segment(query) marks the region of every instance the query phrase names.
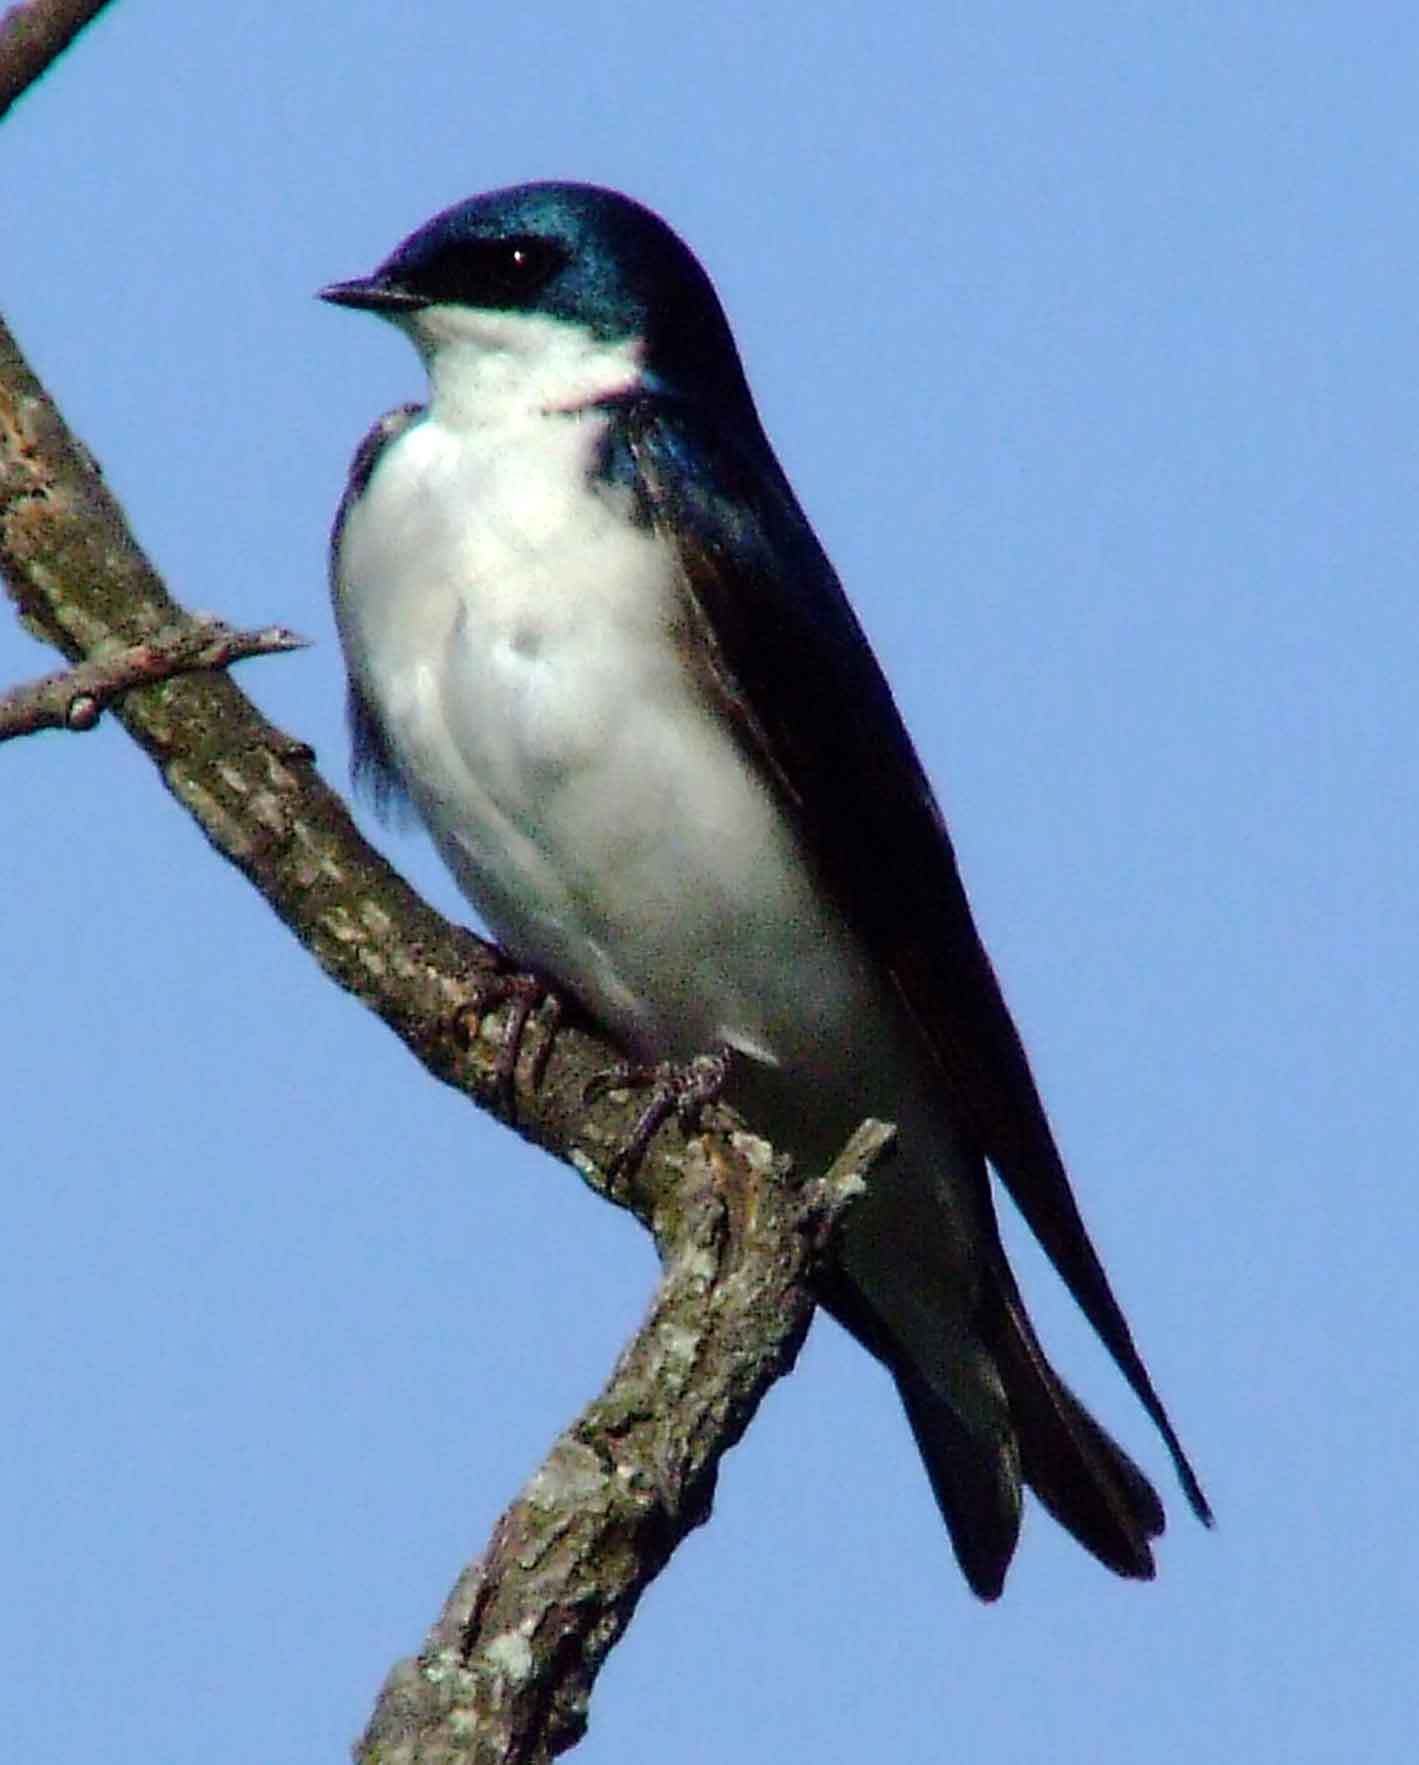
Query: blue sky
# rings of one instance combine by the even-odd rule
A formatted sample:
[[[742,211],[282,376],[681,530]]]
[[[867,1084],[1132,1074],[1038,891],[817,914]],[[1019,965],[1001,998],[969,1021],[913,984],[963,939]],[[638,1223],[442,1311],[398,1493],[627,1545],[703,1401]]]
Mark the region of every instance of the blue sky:
[[[417,361],[392,331],[316,304],[317,285],[365,270],[434,209],[478,189],[544,175],[610,182],[658,207],[696,248],[724,295],[770,432],[874,639],[946,808],[979,917],[1032,1053],[1095,1237],[1220,1518],[1211,1536],[1190,1521],[1148,1427],[1035,1256],[1019,1254],[1035,1314],[1058,1362],[1157,1477],[1173,1519],[1152,1587],[1116,1583],[1034,1510],[1003,1602],[978,1607],[957,1574],[887,1380],[825,1320],[724,1471],[715,1514],[654,1588],[602,1679],[580,1758],[618,1761],[819,1758],[1312,1762],[1404,1757],[1416,1731],[1416,1023],[1416,233],[1418,27],[1408,9],[1306,5],[900,7],[430,6],[188,6],[120,3],[3,125],[0,306],[186,604],[308,631],[315,650],[241,668],[240,682],[343,783],[342,676],[323,586],[325,537],[351,447],[375,412],[420,391]],[[238,877],[218,864],[117,726],[0,748],[8,1263],[0,1304],[5,1410],[5,1726],[14,1757],[290,1762],[343,1757],[390,1660],[415,1648],[452,1578],[642,1314],[655,1270],[637,1227],[424,1076],[382,1027],[333,990]],[[463,911],[425,842],[385,831],[377,839],[438,906]],[[0,623],[0,679],[34,676],[54,659]]]

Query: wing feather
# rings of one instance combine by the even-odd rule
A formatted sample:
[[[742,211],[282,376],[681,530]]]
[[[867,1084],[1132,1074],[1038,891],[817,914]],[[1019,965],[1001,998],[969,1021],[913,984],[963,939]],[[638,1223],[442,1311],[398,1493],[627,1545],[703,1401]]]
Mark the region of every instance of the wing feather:
[[[934,1053],[954,1116],[989,1161],[1161,1434],[1193,1511],[1210,1524],[1210,1508],[1144,1365],[1082,1219],[1016,1029],[977,931],[943,818],[871,647],[751,411],[734,438],[710,432],[684,402],[644,393],[615,403],[608,454],[610,471],[629,477],[642,518],[676,547],[701,629],[706,665],[801,831],[803,848],[842,911],[885,967]]]
[[[352,744],[352,774],[356,788],[367,793],[379,814],[386,819],[413,819],[414,811],[376,711],[352,678],[348,689],[347,712]],[[363,437],[356,451],[332,528],[329,557],[329,579],[332,599],[338,609],[342,588],[341,551],[343,533],[349,513],[363,493],[382,455],[424,412],[424,406],[409,402],[383,414]]]

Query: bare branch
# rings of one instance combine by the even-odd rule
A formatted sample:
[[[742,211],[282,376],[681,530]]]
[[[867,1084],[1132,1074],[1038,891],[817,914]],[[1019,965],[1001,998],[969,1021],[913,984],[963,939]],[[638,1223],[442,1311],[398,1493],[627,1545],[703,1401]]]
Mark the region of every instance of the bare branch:
[[[32,84],[39,79],[101,10],[108,4],[108,0],[20,0],[0,15],[0,120]]]
[[[801,1189],[727,1109],[707,1108],[703,1135],[659,1134],[641,1165],[614,1181],[606,1174],[642,1112],[639,1098],[613,1090],[587,1103],[589,1081],[621,1058],[621,1050],[574,1021],[518,1062],[511,1105],[519,1132],[573,1166],[599,1193],[629,1209],[655,1233],[666,1273],[649,1321],[623,1357],[606,1392],[568,1432],[498,1529],[485,1556],[462,1575],[420,1661],[394,1669],[364,1744],[365,1761],[542,1760],[572,1744],[582,1729],[592,1680],[644,1588],[688,1530],[706,1519],[719,1456],[741,1436],[768,1384],[791,1364],[812,1309],[807,1279],[824,1232],[891,1131],[874,1128],[827,1184]],[[503,962],[497,951],[433,913],[363,840],[339,798],[319,779],[311,750],[265,721],[224,672],[207,670],[126,688],[111,707],[217,850],[244,873],[333,979],[383,1018],[431,1073],[496,1112],[506,1113],[498,1053],[510,1006],[477,1015]],[[0,565],[27,628],[77,661],[157,639],[187,621],[135,543],[88,452],[77,443],[0,323]]]
[[[0,696],[0,741],[54,727],[83,732],[94,727],[108,703],[120,693],[136,685],[147,684],[193,670],[224,667],[239,659],[306,648],[309,641],[281,626],[241,631],[212,616],[197,616],[188,623],[159,634],[152,641],[100,656],[74,667],[12,689]]]
[[[690,1144],[669,1230],[656,1230],[665,1262],[649,1318],[622,1355],[605,1390],[559,1438],[542,1466],[499,1522],[484,1556],[460,1577],[418,1660],[399,1663],[390,1675],[355,1757],[371,1765],[537,1765],[572,1747],[585,1730],[590,1692],[604,1658],[625,1630],[640,1596],[683,1536],[707,1518],[720,1456],[740,1438],[767,1388],[793,1364],[813,1313],[811,1275],[830,1232],[892,1136],[882,1124],[866,1123],[823,1180],[796,1188],[784,1183],[766,1143],[736,1134],[730,1160],[714,1142]]]

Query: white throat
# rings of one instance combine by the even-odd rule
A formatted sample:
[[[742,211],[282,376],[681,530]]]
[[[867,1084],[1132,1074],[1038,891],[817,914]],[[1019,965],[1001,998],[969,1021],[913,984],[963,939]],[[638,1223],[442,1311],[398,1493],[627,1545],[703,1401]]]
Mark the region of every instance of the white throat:
[[[608,341],[572,321],[536,313],[497,312],[447,304],[425,308],[400,321],[423,359],[431,384],[430,414],[435,421],[457,430],[499,425],[519,415],[535,416],[574,411],[639,385],[644,347],[635,339]]]

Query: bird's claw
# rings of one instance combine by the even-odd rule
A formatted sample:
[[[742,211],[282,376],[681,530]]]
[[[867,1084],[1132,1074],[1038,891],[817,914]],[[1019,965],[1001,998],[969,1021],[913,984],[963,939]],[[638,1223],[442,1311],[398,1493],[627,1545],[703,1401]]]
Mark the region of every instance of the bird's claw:
[[[516,1076],[526,1031],[535,1013],[542,1016],[545,1033],[534,1051],[527,1083],[535,1091],[541,1084],[560,1023],[562,1008],[560,999],[541,978],[529,972],[510,970],[485,976],[475,984],[471,1001],[460,1010],[460,1020],[470,1037],[476,1035],[479,1022],[492,1011],[506,1004],[510,1009],[494,1063],[494,1086],[504,1115],[511,1120],[516,1115]]]
[[[628,1138],[610,1162],[609,1173],[613,1178],[629,1175],[638,1168],[660,1128],[674,1115],[686,1135],[697,1132],[703,1108],[720,1100],[730,1069],[730,1050],[722,1048],[681,1061],[665,1061],[648,1065],[625,1063],[596,1074],[585,1086],[583,1097],[588,1104],[614,1090],[650,1090],[650,1099]]]

